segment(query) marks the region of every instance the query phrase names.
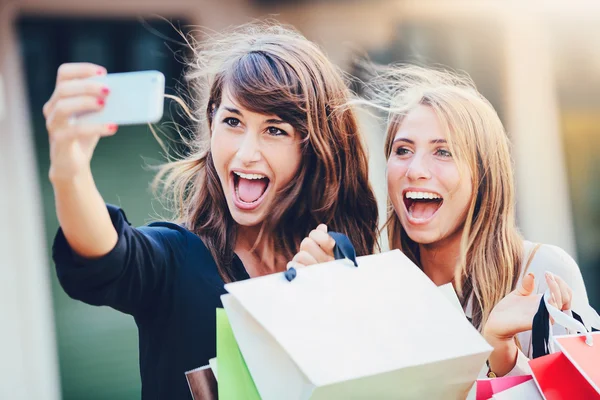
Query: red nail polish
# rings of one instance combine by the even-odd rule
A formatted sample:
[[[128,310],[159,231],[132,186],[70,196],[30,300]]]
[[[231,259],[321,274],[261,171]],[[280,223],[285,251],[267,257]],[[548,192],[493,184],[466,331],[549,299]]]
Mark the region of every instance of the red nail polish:
[[[105,103],[104,99],[99,98],[98,100],[97,98],[97,101],[98,105],[103,106]]]
[[[98,69],[96,73],[98,75],[104,75],[106,73],[104,69]]]
[[[110,93],[110,89],[107,87],[103,87],[102,90],[102,94],[107,95]]]
[[[111,132],[115,132],[118,128],[119,127],[115,124],[111,124],[107,125],[108,130]]]

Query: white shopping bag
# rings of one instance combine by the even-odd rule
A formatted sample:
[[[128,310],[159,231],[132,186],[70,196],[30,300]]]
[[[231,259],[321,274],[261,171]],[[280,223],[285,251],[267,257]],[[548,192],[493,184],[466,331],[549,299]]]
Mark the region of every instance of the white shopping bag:
[[[354,399],[358,398],[397,399],[464,399],[492,349],[458,309],[451,303],[424,273],[399,251],[394,251],[358,258],[358,268],[345,259],[300,269],[293,282],[288,282],[281,273],[225,285],[228,295],[222,296],[223,304],[242,354],[262,399]]]

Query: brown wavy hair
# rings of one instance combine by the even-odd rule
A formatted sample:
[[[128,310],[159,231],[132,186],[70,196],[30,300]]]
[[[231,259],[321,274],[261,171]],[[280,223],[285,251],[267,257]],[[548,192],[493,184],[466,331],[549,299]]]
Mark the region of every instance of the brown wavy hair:
[[[523,254],[523,240],[516,223],[514,178],[508,137],[500,120],[492,105],[479,93],[470,77],[445,70],[432,69],[410,65],[397,65],[388,67],[375,68],[376,77],[371,81],[371,104],[388,112],[387,129],[385,143],[385,158],[389,157],[392,151],[393,140],[406,115],[418,105],[426,105],[434,111],[446,130],[450,149],[462,175],[470,174],[473,184],[473,194],[464,225],[461,241],[460,259],[456,269],[454,284],[460,294],[463,307],[473,298],[472,306],[473,324],[481,330],[495,305],[515,288],[520,276]],[[389,200],[387,226],[390,248],[398,248],[420,266],[419,245],[411,239],[403,228]]]
[[[372,254],[376,243],[378,214],[376,200],[368,179],[368,159],[359,131],[355,111],[345,106],[351,94],[342,75],[317,46],[292,29],[270,22],[249,24],[222,34],[213,34],[204,41],[190,42],[193,54],[186,75],[195,105],[189,112],[197,122],[193,135],[187,142],[191,149],[187,157],[164,165],[155,179],[155,184],[161,183],[171,201],[176,221],[200,236],[211,253],[225,282],[233,280],[231,267],[236,239],[236,224],[231,217],[213,161],[210,146],[210,139],[213,110],[218,108],[225,88],[242,107],[254,112],[276,115],[292,125],[302,137],[302,163],[295,179],[278,193],[276,204],[263,224],[261,233],[267,232],[275,241],[275,249],[291,259],[298,250],[302,239],[321,222],[327,224],[330,230],[344,233],[351,239],[359,255]]]

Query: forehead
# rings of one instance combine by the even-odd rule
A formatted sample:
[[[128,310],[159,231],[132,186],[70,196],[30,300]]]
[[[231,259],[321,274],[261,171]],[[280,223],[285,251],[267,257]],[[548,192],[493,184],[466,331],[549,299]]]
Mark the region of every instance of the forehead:
[[[428,141],[435,139],[447,139],[447,135],[439,118],[431,106],[424,105],[419,105],[408,112],[401,122],[395,135],[395,138],[409,138],[414,141],[421,139]]]
[[[242,105],[225,86],[222,95],[221,103],[219,108],[223,109],[225,108],[234,109],[240,112],[245,115],[259,115],[265,118],[274,119],[281,119],[278,115],[266,112],[262,112],[258,110],[252,110],[247,108]]]

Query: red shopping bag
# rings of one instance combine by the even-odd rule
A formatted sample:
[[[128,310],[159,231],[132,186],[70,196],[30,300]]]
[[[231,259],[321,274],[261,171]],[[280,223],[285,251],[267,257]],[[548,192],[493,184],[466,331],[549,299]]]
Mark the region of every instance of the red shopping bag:
[[[580,317],[574,311],[572,317],[562,312],[549,303],[550,294],[547,290],[540,304],[540,308],[534,319],[532,333],[534,356],[542,355],[529,361],[534,380],[545,399],[550,400],[575,399],[600,399],[600,332],[592,332],[592,327],[586,327]],[[548,319],[550,315],[556,323],[567,328],[582,333],[573,335],[552,336]]]
[[[518,376],[511,376],[487,379],[481,379],[477,380],[476,400],[488,400],[494,395],[532,379],[532,375],[522,375]]]
[[[563,352],[558,352],[534,359],[529,362],[535,380],[538,387],[546,400],[587,399],[600,399],[600,394],[584,376],[580,370],[573,364]],[[596,335],[599,342],[595,347],[600,348],[600,336]],[[600,367],[599,363],[596,367],[596,370]]]

